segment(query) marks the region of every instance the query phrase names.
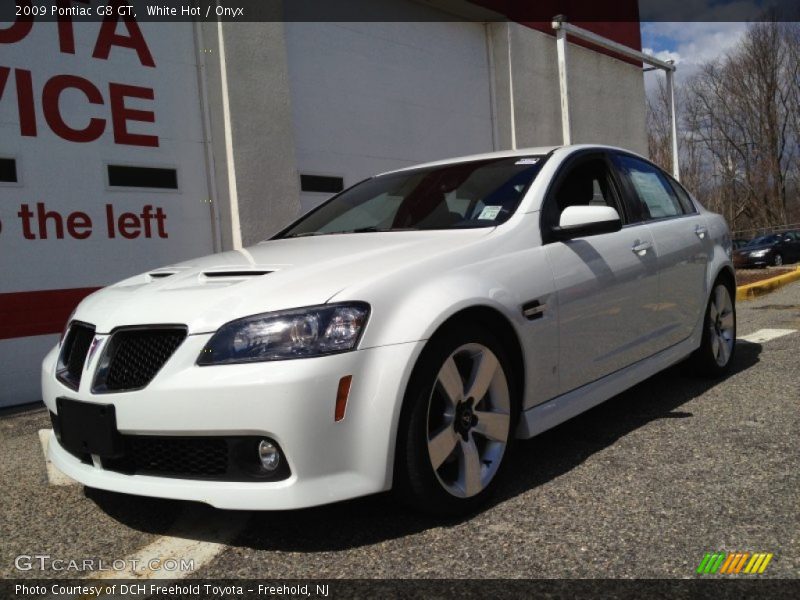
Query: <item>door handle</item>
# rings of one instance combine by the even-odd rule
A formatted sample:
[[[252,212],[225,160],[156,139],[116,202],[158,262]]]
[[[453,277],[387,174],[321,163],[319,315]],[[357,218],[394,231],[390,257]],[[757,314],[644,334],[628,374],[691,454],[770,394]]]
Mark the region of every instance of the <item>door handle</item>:
[[[631,250],[636,254],[642,256],[650,249],[652,248],[652,244],[646,241],[644,242],[639,242],[634,245]]]
[[[702,226],[698,226],[695,230],[696,235],[701,239],[705,238],[708,232],[707,228]]]

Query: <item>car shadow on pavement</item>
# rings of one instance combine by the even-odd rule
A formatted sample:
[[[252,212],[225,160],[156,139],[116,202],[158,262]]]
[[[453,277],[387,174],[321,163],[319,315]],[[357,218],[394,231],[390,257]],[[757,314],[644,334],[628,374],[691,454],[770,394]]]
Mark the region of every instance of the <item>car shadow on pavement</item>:
[[[509,457],[506,474],[491,501],[480,512],[490,511],[494,506],[528,491],[572,470],[593,454],[611,445],[627,434],[655,420],[691,418],[693,414],[679,408],[714,387],[719,381],[698,378],[690,374],[684,364],[672,367],[598,406],[532,439],[518,442]],[[418,533],[431,528],[456,526],[473,517],[445,520],[420,514],[396,503],[390,494],[385,493],[321,507],[291,511],[250,512],[246,524],[229,545],[244,548],[298,552],[336,551],[373,544]],[[141,511],[182,510],[201,511],[222,525],[215,529],[225,531],[225,522],[240,521],[241,513],[218,510],[186,502],[146,499],[132,503],[131,497],[87,488],[86,495],[114,519],[132,528],[148,531]],[[758,363],[762,345],[738,340],[730,377],[746,370]],[[194,531],[189,528],[171,534],[216,542],[214,528]]]

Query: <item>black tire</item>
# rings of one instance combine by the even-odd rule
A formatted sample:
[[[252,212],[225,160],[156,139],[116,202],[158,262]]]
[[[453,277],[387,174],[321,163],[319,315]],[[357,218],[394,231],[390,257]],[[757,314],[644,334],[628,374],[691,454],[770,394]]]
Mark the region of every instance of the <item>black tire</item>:
[[[472,513],[487,501],[494,491],[502,475],[517,423],[520,405],[518,385],[507,352],[496,336],[483,326],[461,324],[441,330],[429,341],[416,364],[407,387],[398,430],[393,490],[401,501],[420,511],[438,516],[452,517]],[[440,370],[451,355],[462,347],[479,345],[489,349],[496,358],[508,387],[508,438],[498,464],[486,467],[496,469],[488,483],[479,493],[465,497],[458,497],[448,490],[440,472],[451,467],[461,446],[459,441],[449,457],[450,465],[443,464],[434,470],[429,446],[430,424],[429,412],[434,405],[436,393],[441,394],[438,379]],[[483,401],[479,399],[475,406],[485,410],[490,395],[488,391]],[[472,430],[461,434],[471,437],[476,432],[475,439],[480,443],[481,433]],[[470,403],[468,398],[461,405]]]
[[[717,378],[724,376],[730,371],[734,358],[736,346],[736,319],[735,288],[729,283],[718,279],[713,286],[705,309],[701,346],[689,357],[689,363],[694,373],[702,377]],[[720,316],[716,306],[719,302],[718,290],[724,290],[730,303],[732,326],[725,337],[732,341],[726,360],[721,361],[719,352],[720,348],[718,344],[722,344],[720,328]],[[715,312],[717,317],[713,318]]]
[[[782,254],[778,252],[777,252],[773,255],[772,264],[774,266],[781,266],[784,264],[784,260]]]

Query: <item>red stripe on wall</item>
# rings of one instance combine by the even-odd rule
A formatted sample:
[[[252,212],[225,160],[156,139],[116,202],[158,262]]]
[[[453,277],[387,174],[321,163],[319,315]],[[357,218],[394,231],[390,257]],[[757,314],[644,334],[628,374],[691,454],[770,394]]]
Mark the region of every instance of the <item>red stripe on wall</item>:
[[[641,52],[641,36],[638,0],[618,0],[613,3],[604,3],[593,0],[540,0],[524,2],[517,0],[471,0],[471,2],[501,14],[524,26],[555,36],[555,32],[552,28],[552,18],[558,15],[564,16],[569,23],[583,28]],[[635,65],[642,66],[639,62],[585,41],[568,36],[570,42]]]
[[[77,288],[8,293],[0,293],[0,340],[57,333],[61,333],[70,314],[82,299],[99,288]]]
[[[572,24],[622,44],[637,51],[641,51],[641,31],[639,22],[571,22]],[[575,44],[637,66],[641,67],[643,63],[615,52],[595,45],[590,42],[567,35],[568,41]],[[523,25],[554,36],[556,32],[552,28],[551,22],[522,22]]]

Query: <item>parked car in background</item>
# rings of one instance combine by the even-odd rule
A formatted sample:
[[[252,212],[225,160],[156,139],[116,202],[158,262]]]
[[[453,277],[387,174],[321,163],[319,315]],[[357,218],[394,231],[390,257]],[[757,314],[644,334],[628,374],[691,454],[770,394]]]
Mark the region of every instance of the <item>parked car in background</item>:
[[[132,494],[198,501],[229,509],[291,509],[322,504],[392,489],[417,508],[443,515],[472,511],[492,493],[514,437],[529,438],[551,428],[686,358],[702,373],[720,377],[730,368],[736,340],[735,287],[728,227],[721,216],[704,209],[677,181],[646,159],[621,149],[598,146],[568,146],[493,153],[429,163],[371,177],[334,197],[268,240],[250,247],[145,272],[90,295],[76,308],[61,343],[45,358],[42,372],[43,396],[54,425],[48,452],[58,469],[88,486]]]
[[[741,238],[737,238],[732,240],[732,246],[734,250],[738,249],[746,245],[751,240],[747,239]]]
[[[765,267],[769,265],[778,266],[800,260],[800,232],[787,232],[770,234],[757,237],[751,240],[744,246],[734,251],[733,256],[733,261],[736,268],[750,268]]]

